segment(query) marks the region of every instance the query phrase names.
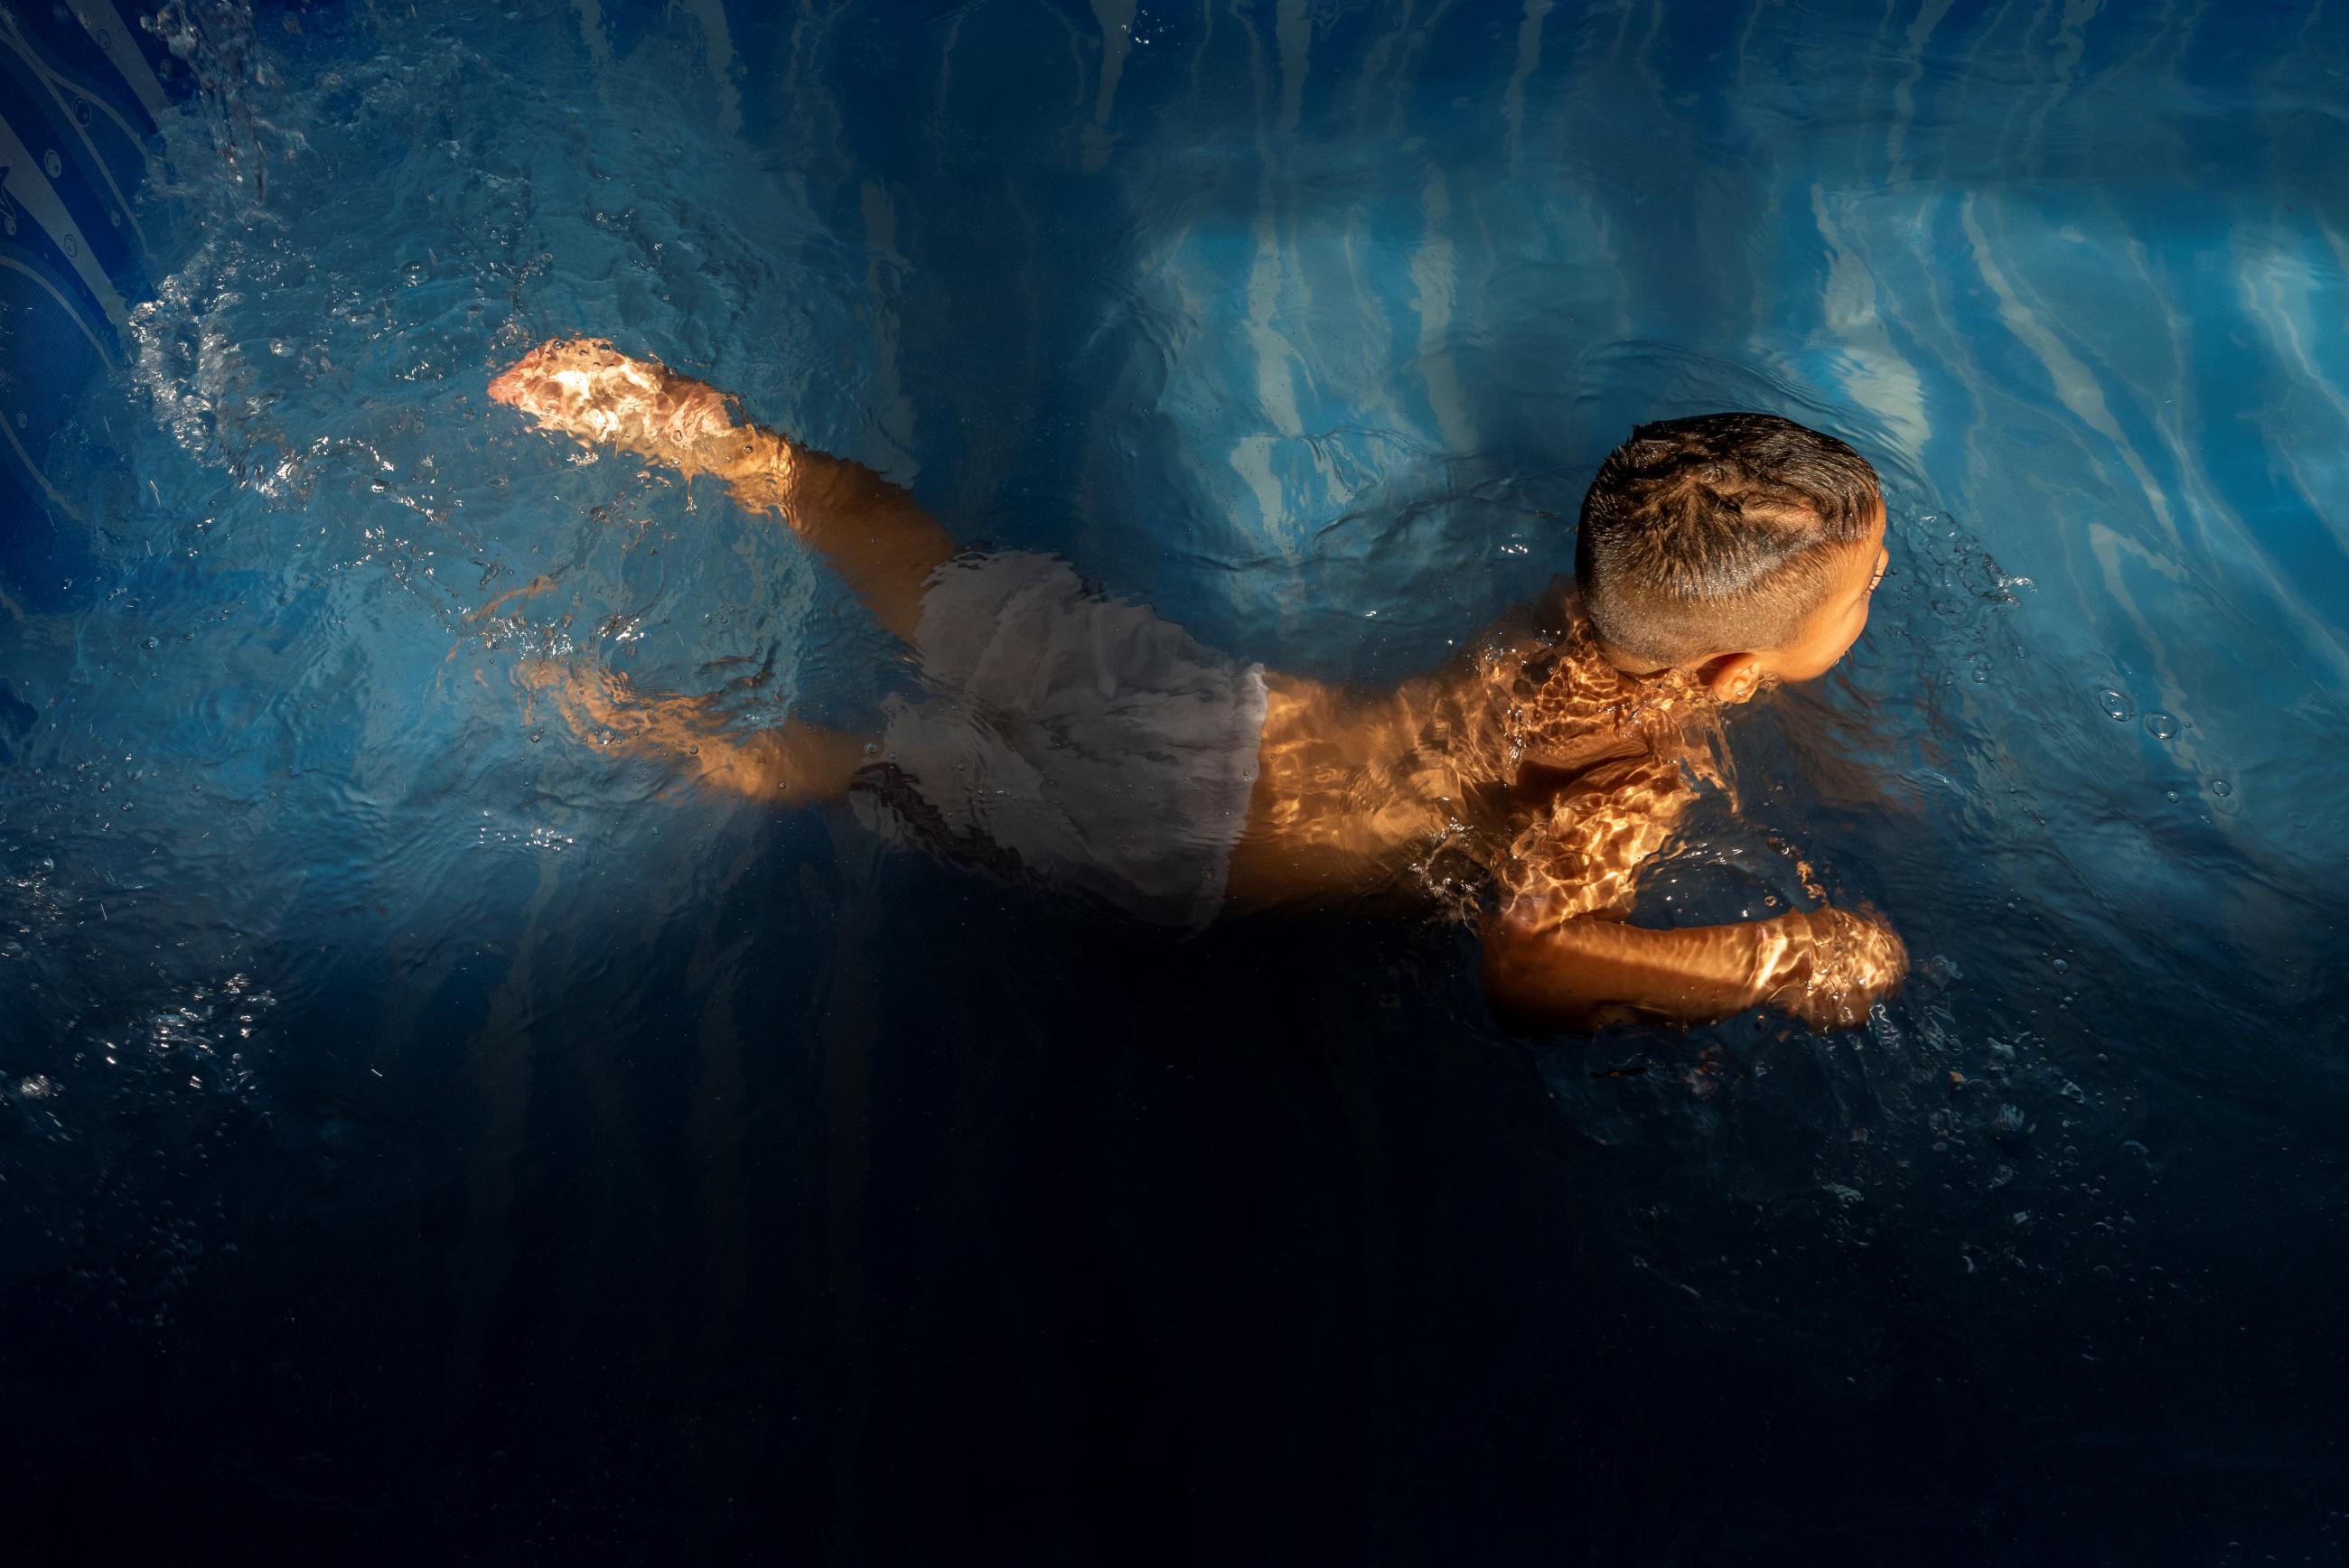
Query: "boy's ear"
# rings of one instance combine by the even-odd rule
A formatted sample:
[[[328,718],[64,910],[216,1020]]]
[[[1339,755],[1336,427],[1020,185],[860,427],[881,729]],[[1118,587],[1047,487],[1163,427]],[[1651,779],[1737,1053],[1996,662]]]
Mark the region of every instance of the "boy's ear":
[[[1708,691],[1718,700],[1727,703],[1739,703],[1749,699],[1758,691],[1764,673],[1760,656],[1749,652],[1720,655],[1702,667],[1700,676]]]

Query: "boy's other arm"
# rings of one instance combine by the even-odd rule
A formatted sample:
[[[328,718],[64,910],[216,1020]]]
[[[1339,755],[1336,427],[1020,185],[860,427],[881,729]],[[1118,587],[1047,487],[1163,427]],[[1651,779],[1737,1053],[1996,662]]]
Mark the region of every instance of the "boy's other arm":
[[[1595,915],[1547,922],[1510,907],[1488,922],[1484,931],[1483,984],[1495,1017],[1516,1033],[1589,1032],[1610,1022],[1645,1021],[1688,1025],[1718,1020],[1762,1005],[1785,1011],[1816,1030],[1853,1026],[1865,1018],[1871,1003],[1898,986],[1908,967],[1905,948],[1888,925],[1834,908],[1789,913],[1760,922],[1669,930],[1646,929]]]
[[[1896,987],[1907,968],[1906,954],[1898,937],[1882,923],[1830,908],[1749,923],[1660,931],[1625,923],[1642,868],[1673,836],[1693,797],[1679,766],[1657,757],[1594,770],[1585,787],[1555,801],[1549,819],[1521,835],[1502,874],[1504,902],[1484,930],[1484,980],[1495,1016],[1517,1032],[1589,1031],[1606,1023],[1640,1019],[1682,1025],[1712,1021],[1764,1005],[1790,1013],[1816,1029],[1849,1026],[1864,1018],[1872,1001]]]
[[[733,399],[703,383],[671,372],[655,361],[630,359],[600,340],[576,339],[543,344],[489,385],[491,397],[591,445],[608,445],[691,475],[707,472],[721,480],[746,511],[779,512],[798,533],[830,560],[887,630],[910,641],[918,624],[923,590],[931,573],[956,552],[953,540],[905,490],[863,465],[814,450],[743,419]]]

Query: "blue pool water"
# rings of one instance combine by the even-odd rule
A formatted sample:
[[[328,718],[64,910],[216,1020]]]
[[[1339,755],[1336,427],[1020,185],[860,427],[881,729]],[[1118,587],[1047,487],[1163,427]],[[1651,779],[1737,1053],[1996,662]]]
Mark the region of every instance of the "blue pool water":
[[[20,430],[0,565],[0,1539],[61,1559],[119,1548],[208,1562],[224,1540],[404,1561],[638,1561],[761,1546],[829,1563],[2340,1563],[2349,1552],[2337,1293],[2349,1274],[2342,736],[2349,729],[2349,14],[2335,6],[1697,4],[632,4],[184,5],[140,34],[154,98],[120,146],[70,138],[57,187],[98,191],[107,158],[144,160],[134,193],[83,220],[119,299],[91,293],[13,180],[0,412]],[[1651,886],[1670,919],[1728,917],[1798,886],[1793,854],[1906,934],[1917,972],[1866,1031],[1819,1040],[1779,1020],[1525,1044],[1485,1016],[1467,933],[1444,923],[1251,920],[1177,945],[880,851],[843,815],[724,804],[574,744],[515,684],[524,656],[593,660],[665,691],[734,691],[744,719],[861,723],[904,673],[834,579],[719,493],[551,442],[484,397],[486,379],[541,338],[584,331],[737,389],[758,418],[904,480],[960,537],[1058,551],[1239,655],[1322,675],[1405,674],[1566,568],[1581,486],[1632,421],[1729,406],[1776,409],[1851,438],[1886,476],[1893,565],[1868,636],[1837,675],[1734,717],[1743,815],[1704,817]],[[103,67],[88,6],[6,26],[86,85]],[[13,63],[0,115],[70,110]]]

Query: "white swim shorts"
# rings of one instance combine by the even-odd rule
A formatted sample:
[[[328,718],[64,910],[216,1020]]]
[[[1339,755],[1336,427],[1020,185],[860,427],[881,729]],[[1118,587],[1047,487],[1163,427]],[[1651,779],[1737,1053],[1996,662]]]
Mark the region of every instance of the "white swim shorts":
[[[916,634],[925,695],[889,699],[882,756],[857,775],[850,798],[861,820],[885,838],[1004,878],[1077,892],[1153,923],[1195,930],[1213,920],[1224,899],[1230,855],[1246,822],[1267,698],[1261,665],[1242,665],[1210,650],[1151,610],[1091,590],[1062,560],[1035,552],[960,556],[932,576]]]

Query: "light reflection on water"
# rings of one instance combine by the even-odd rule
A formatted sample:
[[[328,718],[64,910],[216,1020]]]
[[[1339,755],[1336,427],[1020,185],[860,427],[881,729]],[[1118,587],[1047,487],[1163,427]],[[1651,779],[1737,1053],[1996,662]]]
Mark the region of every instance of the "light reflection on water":
[[[1912,985],[1862,1037],[1816,1042],[1763,1020],[1541,1051],[1496,1094],[1542,1099],[1572,1170],[1573,1242],[1471,1221],[1473,1244],[1574,1260],[1549,1283],[1692,1335],[1698,1307],[1872,1391],[1937,1375],[2097,1408],[2078,1368],[2135,1355],[2144,1377],[2235,1301],[2220,1284],[2339,1206],[2339,1166],[2307,1163],[2341,1099],[2338,744],[2349,655],[2349,355],[2339,20],[2166,8],[1926,7],[1857,24],[1771,5],[1702,16],[1663,8],[961,6],[915,21],[853,6],[781,20],[707,5],[444,11],[410,25],[329,9],[301,31],[258,30],[233,121],[264,153],[267,193],[220,175],[202,115],[168,128],[180,182],[149,202],[171,261],[49,471],[86,520],[73,571],[5,583],[0,1073],[10,1114],[8,1272],[151,1324],[232,1247],[308,1233],[255,1193],[289,1171],[333,1236],[390,1216],[445,1259],[444,1324],[414,1353],[445,1412],[476,1412],[525,1277],[526,1225],[595,1229],[544,1190],[596,1149],[622,1172],[581,1189],[623,1237],[668,1233],[721,1304],[752,1294],[729,1251],[781,1204],[810,1276],[878,1298],[908,1278],[892,1246],[950,1248],[892,1185],[930,1177],[1009,1204],[992,1150],[1072,1052],[1151,1051],[1160,954],[1069,953],[1061,917],[877,855],[845,822],[719,805],[524,722],[520,658],[595,658],[657,690],[712,691],[755,669],[743,717],[855,720],[903,673],[830,577],[718,494],[534,438],[483,396],[487,376],[545,336],[589,331],[740,391],[760,418],[903,479],[962,536],[1059,551],[1239,654],[1319,673],[1401,675],[1567,566],[1574,503],[1598,456],[1636,419],[1725,406],[1774,407],[1854,439],[1889,481],[1894,562],[1867,641],[1843,671],[1738,721],[1744,818],[1705,820],[1653,884],[1688,919],[1792,896],[1806,855],[1836,895],[1886,910],[1920,959]],[[1386,1092],[1493,1056],[1455,937],[1348,934],[1336,1003],[1313,1026],[1389,1064],[1330,1069],[1341,1163],[1412,1119]],[[1243,931],[1185,971],[1261,1053],[1309,1055],[1288,1006],[1258,1003],[1249,945],[1315,940]],[[885,1405],[884,1355],[786,1265],[800,1353]],[[1079,1183],[1199,1180],[1163,1127],[1123,1168],[1077,1121],[1054,1134]],[[1002,1115],[917,1158],[868,1118],[946,1120],[966,1098]],[[2292,1464],[2325,1449],[2288,1408],[2221,1435]],[[1408,1271],[1424,1237],[1372,1209],[1366,1247]],[[1240,1125],[1241,1168],[1327,1218]],[[995,1067],[946,1066],[905,1042],[940,1038]],[[142,1214],[181,1193],[160,1252]],[[1229,1095],[1266,1084],[1213,1056]]]

